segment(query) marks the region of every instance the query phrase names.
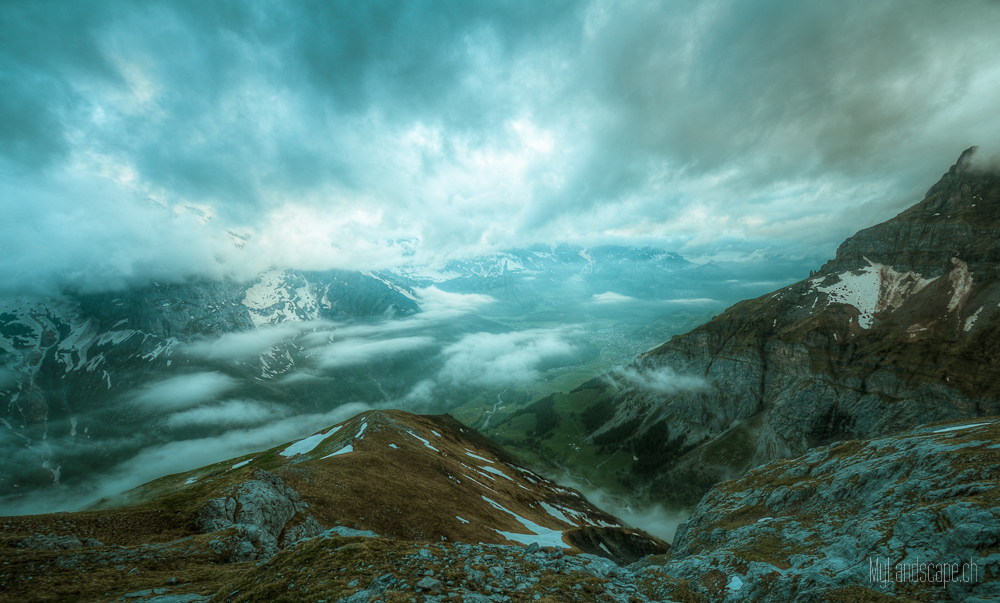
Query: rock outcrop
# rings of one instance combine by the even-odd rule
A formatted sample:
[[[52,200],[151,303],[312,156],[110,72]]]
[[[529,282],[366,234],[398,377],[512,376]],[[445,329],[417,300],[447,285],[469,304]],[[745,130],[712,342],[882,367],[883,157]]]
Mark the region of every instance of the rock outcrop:
[[[777,601],[845,600],[851,588],[856,600],[875,600],[875,592],[922,601],[996,601],[1000,597],[1000,502],[997,498],[1000,461],[1000,423],[995,419],[927,429],[869,441],[850,441],[814,450],[794,460],[776,461],[714,488],[677,532],[669,560],[658,566],[677,580],[688,580],[693,589],[713,601]],[[857,589],[868,591],[871,598],[859,599]]]
[[[630,477],[634,486],[660,500],[693,505],[712,483],[735,477],[760,464],[843,439],[876,437],[936,421],[1000,413],[1000,284],[996,277],[1000,248],[1000,176],[974,168],[969,149],[918,205],[884,223],[861,231],[840,246],[836,257],[810,278],[756,299],[740,302],[710,322],[639,357],[632,367],[635,377],[616,390],[606,389],[600,410],[606,418],[592,436],[612,449],[630,449],[637,459]]]
[[[104,544],[95,539],[86,537],[80,538],[74,535],[58,535],[54,534],[46,535],[38,533],[28,538],[22,539],[13,543],[15,547],[20,548],[55,551],[81,548],[86,547],[99,547]]]
[[[203,531],[212,532],[236,528],[236,534],[213,541],[216,552],[227,555],[232,561],[243,561],[271,557],[283,548],[299,540],[320,534],[324,528],[306,510],[308,506],[296,491],[290,488],[277,476],[261,469],[255,469],[248,480],[236,486],[228,496],[210,499],[197,514],[197,523]]]

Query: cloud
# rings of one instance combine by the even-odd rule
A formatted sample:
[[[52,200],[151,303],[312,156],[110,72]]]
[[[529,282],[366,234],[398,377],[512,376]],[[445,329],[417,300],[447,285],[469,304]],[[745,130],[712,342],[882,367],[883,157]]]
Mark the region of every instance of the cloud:
[[[323,368],[339,368],[364,363],[380,357],[409,352],[428,347],[434,344],[434,339],[426,336],[417,336],[390,339],[378,341],[349,340],[335,342],[323,348],[318,349],[319,365]]]
[[[235,378],[216,372],[202,372],[172,377],[158,381],[142,388],[135,397],[135,403],[149,410],[158,411],[175,411],[199,405],[204,402],[209,401],[238,386],[239,382]]]
[[[663,300],[664,303],[676,304],[681,305],[702,306],[719,303],[718,301],[710,298],[675,298],[671,299]]]
[[[226,430],[208,437],[176,441],[147,447],[106,473],[79,487],[65,488],[55,492],[47,491],[34,492],[17,501],[10,502],[2,511],[6,514],[37,513],[79,509],[86,504],[103,497],[115,495],[162,476],[187,471],[228,459],[263,450],[304,437],[369,409],[367,405],[360,403],[349,403],[325,413],[292,416],[252,428]]]
[[[734,240],[744,248],[828,254],[860,224],[881,222],[916,200],[966,147],[979,143],[987,156],[1000,150],[1000,122],[994,112],[1000,85],[1000,41],[994,32],[1000,5],[987,0],[952,3],[918,0],[901,5],[852,0],[831,5],[796,2],[601,0],[475,4],[461,2],[328,5],[288,2],[220,7],[212,3],[130,4],[101,0],[50,10],[21,2],[0,14],[0,175],[0,235],[8,252],[0,268],[0,286],[5,293],[112,289],[155,280],[170,282],[192,277],[247,279],[268,267],[365,269],[427,263],[502,247],[542,242],[651,244],[700,253]]]
[[[538,371],[547,366],[563,364],[570,361],[579,348],[571,341],[572,334],[564,329],[533,329],[518,332],[498,334],[483,332],[466,335],[456,342],[445,347],[442,352],[446,359],[439,375],[440,380],[463,386],[498,386],[526,382],[537,378]]]
[[[606,305],[611,304],[618,304],[636,301],[636,299],[634,298],[609,291],[601,294],[594,294],[591,301],[596,304]]]
[[[667,395],[708,390],[709,384],[700,376],[679,374],[669,367],[645,368],[637,368],[633,366],[627,366],[613,370],[608,376],[618,385],[629,386],[663,395]]]
[[[620,496],[611,494],[595,486],[587,479],[571,474],[567,468],[557,472],[549,470],[541,471],[544,476],[563,486],[577,490],[594,506],[624,521],[627,526],[640,529],[671,543],[678,527],[691,516],[691,509],[667,508],[659,504],[640,505],[636,501]]]
[[[274,405],[252,400],[227,400],[216,404],[206,405],[170,414],[166,420],[167,426],[174,430],[206,426],[215,428],[221,431],[234,427],[255,425],[281,417],[284,413]]]
[[[420,302],[421,314],[417,317],[422,320],[441,320],[464,314],[474,312],[482,307],[496,302],[496,299],[488,295],[455,293],[443,291],[434,286],[416,289]]]
[[[304,331],[321,327],[326,327],[328,323],[320,323],[289,321],[278,325],[261,327],[250,331],[227,333],[214,340],[205,340],[192,343],[186,346],[186,351],[190,354],[213,360],[232,360],[255,356],[265,352],[282,342],[290,339]]]

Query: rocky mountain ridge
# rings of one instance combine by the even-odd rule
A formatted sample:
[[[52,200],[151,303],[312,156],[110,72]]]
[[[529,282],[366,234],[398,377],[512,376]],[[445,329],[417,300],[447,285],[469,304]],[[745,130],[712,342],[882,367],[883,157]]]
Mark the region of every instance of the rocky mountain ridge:
[[[505,544],[517,542],[572,548],[632,561],[665,545],[646,535],[633,536],[619,521],[593,506],[577,493],[529,471],[491,441],[447,416],[421,416],[399,411],[367,411],[344,422],[325,429],[298,442],[160,479],[91,506],[94,510],[148,504],[165,496],[210,501],[196,513],[199,526],[241,523],[233,518],[234,508],[246,508],[259,492],[269,492],[263,497],[280,502],[268,505],[280,509],[281,521],[254,523],[274,538],[262,536],[268,546],[285,537],[283,528],[289,520],[296,524],[318,520],[323,526],[340,525],[407,540],[441,540]],[[297,519],[299,495],[310,510]],[[522,536],[525,529],[536,534]]]
[[[627,527],[587,502],[578,492],[559,486],[521,466],[494,443],[446,416],[419,416],[399,411],[369,411],[295,442],[182,474],[167,476],[76,513],[10,517],[0,520],[1,589],[21,600],[88,600],[143,599],[164,595],[164,567],[199,587],[186,590],[198,600],[200,588],[218,588],[217,580],[237,580],[237,572],[275,558],[280,565],[292,556],[333,544],[336,549],[360,538],[386,539],[389,548],[458,548],[458,543],[478,544],[480,554],[531,555],[542,550],[545,561],[587,552],[580,560],[602,572],[669,549],[665,542]],[[84,570],[99,574],[105,582],[74,590],[72,577]],[[434,560],[437,555],[420,551],[421,563]],[[114,590],[102,598],[94,588]]]
[[[592,382],[580,387],[601,389],[601,400],[590,407],[593,440],[602,442],[609,451],[626,449],[638,459],[627,479],[631,485],[657,499],[692,506],[711,484],[772,460],[794,456],[814,447],[843,439],[876,437],[936,421],[1000,413],[1000,293],[995,260],[1000,251],[1000,177],[972,166],[972,148],[928,192],[923,201],[889,221],[861,231],[842,244],[836,256],[810,278],[752,300],[742,301],[707,323],[637,358],[631,369],[639,378],[631,383]],[[658,444],[644,434],[660,433]]]

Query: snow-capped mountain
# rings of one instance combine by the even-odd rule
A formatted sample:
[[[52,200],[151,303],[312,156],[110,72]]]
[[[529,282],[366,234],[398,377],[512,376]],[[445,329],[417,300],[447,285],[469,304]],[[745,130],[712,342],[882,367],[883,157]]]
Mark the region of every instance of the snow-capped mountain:
[[[223,367],[209,354],[193,354],[191,345],[231,335],[308,321],[337,321],[411,315],[419,310],[413,291],[385,276],[342,271],[315,273],[273,269],[250,283],[198,282],[150,286],[118,292],[66,296],[61,299],[21,298],[5,301],[0,308],[0,402],[5,456],[10,460],[0,472],[0,498],[17,495],[46,481],[58,484],[67,472],[78,473],[118,448],[107,449],[106,440],[126,440],[128,430],[151,431],[133,402],[149,384],[172,376],[209,375],[244,396],[259,397],[267,382],[295,368],[296,344],[276,339],[254,354]]]
[[[544,298],[556,291],[561,295],[570,287],[580,296],[609,292],[646,299],[656,299],[673,294],[675,288],[690,286],[691,271],[698,267],[676,253],[648,247],[601,246],[590,248],[566,245],[554,247],[533,246],[525,249],[511,249],[484,256],[450,261],[439,269],[405,267],[394,271],[398,276],[420,286],[435,285],[445,290],[469,292],[488,292],[506,300],[528,303]]]

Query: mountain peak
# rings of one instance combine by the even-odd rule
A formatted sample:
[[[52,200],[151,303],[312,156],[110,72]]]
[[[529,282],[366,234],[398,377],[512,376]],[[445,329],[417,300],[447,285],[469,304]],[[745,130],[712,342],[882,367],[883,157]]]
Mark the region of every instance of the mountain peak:
[[[825,274],[865,268],[869,261],[892,266],[903,272],[910,271],[933,277],[950,271],[953,258],[958,257],[984,278],[995,273],[1000,254],[993,232],[1000,227],[1000,176],[991,170],[979,168],[973,161],[978,147],[973,146],[964,151],[953,166],[927,192],[923,200],[888,221],[862,230],[846,240],[837,250],[836,258],[827,263],[821,270]]]
[[[930,187],[925,195],[925,201],[935,197],[942,193],[956,188],[956,184],[960,189],[963,180],[969,176],[975,178],[989,175],[981,170],[975,170],[973,164],[973,159],[979,148],[978,146],[972,146],[962,152],[958,159],[941,178],[937,183]],[[954,196],[950,195],[946,195],[946,200],[950,200]]]

